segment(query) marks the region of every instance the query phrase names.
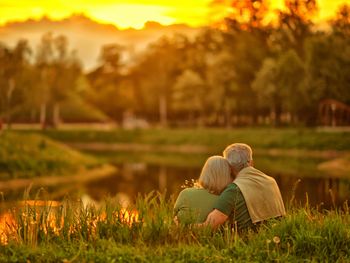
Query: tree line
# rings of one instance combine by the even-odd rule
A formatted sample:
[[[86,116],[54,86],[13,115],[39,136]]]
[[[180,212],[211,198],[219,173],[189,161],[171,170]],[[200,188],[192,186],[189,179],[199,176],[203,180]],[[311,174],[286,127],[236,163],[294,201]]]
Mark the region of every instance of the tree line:
[[[102,116],[120,122],[126,115],[131,114],[164,126],[205,126],[266,125],[318,125],[318,104],[325,99],[333,99],[350,105],[350,6],[341,6],[331,21],[322,26],[312,22],[317,13],[317,0],[285,0],[285,9],[279,11],[276,19],[266,24],[266,17],[271,11],[266,0],[235,1],[218,1],[213,4],[229,4],[232,11],[222,22],[206,28],[194,38],[178,35],[163,37],[150,45],[144,52],[131,56],[126,48],[117,43],[101,47],[99,66],[89,72],[84,72],[75,51],[69,49],[67,37],[46,33],[34,53],[26,40],[20,40],[13,49],[0,44],[0,117],[9,123],[12,119],[30,121],[39,121],[45,126],[56,126],[62,117],[65,121],[74,115],[73,107],[64,102],[69,101],[73,104],[85,105],[87,115]]]

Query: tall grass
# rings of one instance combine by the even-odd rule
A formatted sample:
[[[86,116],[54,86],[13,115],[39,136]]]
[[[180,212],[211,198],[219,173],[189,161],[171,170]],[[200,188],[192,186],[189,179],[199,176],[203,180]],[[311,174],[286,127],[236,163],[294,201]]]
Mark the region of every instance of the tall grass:
[[[6,240],[0,247],[0,262],[22,261],[49,262],[65,261],[124,262],[170,262],[177,261],[192,262],[251,261],[317,261],[342,262],[350,260],[350,214],[347,202],[342,209],[326,210],[311,208],[307,204],[301,207],[294,205],[289,206],[287,216],[280,220],[271,220],[260,226],[257,232],[250,231],[238,234],[227,224],[216,231],[206,228],[201,228],[190,225],[175,224],[173,220],[173,198],[168,199],[162,194],[154,192],[144,196],[138,196],[135,202],[128,207],[122,207],[116,199],[107,197],[101,206],[85,205],[80,201],[65,199],[58,206],[48,202],[26,202],[10,212],[13,220],[7,220],[4,232]]]

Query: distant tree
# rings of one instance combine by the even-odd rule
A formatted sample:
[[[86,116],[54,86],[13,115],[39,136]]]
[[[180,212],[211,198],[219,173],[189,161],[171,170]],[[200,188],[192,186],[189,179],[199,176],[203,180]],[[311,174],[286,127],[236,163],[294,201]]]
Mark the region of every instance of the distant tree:
[[[258,100],[259,106],[264,112],[265,107],[269,109],[271,116],[274,116],[275,125],[281,125],[281,113],[289,113],[296,118],[300,105],[303,105],[303,101],[307,95],[303,93],[302,87],[304,75],[304,67],[302,62],[294,50],[290,50],[276,59],[270,58],[266,58],[253,83],[253,88],[256,93],[260,95]]]
[[[334,33],[342,35],[345,37],[349,38],[350,36],[350,5],[342,5],[337,12],[334,19],[331,22],[333,29]]]
[[[344,38],[338,35],[320,35],[309,38],[306,42],[306,78],[304,88],[304,92],[308,95],[306,96],[308,103],[304,111],[304,120],[313,125],[316,119],[318,103],[323,99],[333,99],[341,101],[345,103],[350,103],[350,66],[350,42],[349,38]]]
[[[126,48],[118,44],[110,44],[102,47],[100,55],[100,65],[93,71],[88,74],[88,79],[90,83],[91,87],[90,93],[87,96],[89,101],[109,116],[115,120],[121,121],[123,117],[124,112],[131,110],[135,107],[135,102],[137,94],[134,93],[133,84],[130,78],[128,80],[128,73],[126,69],[126,65],[123,64],[123,58]]]
[[[198,34],[194,40],[188,42],[183,52],[185,56],[182,61],[183,68],[184,72],[191,72],[199,78],[201,83],[200,85],[195,85],[196,94],[195,98],[198,103],[196,103],[196,117],[198,125],[213,124],[217,116],[217,112],[214,109],[215,107],[213,103],[214,102],[210,96],[213,95],[212,92],[216,88],[211,85],[211,78],[213,77],[212,70],[212,65],[217,62],[218,54],[223,50],[223,39],[222,32],[216,29],[207,28]],[[188,94],[192,93],[190,89],[187,93]]]
[[[149,116],[158,116],[159,121],[162,126],[166,126],[168,122],[169,113],[171,110],[172,89],[177,78],[183,71],[186,64],[186,56],[187,38],[181,35],[175,35],[173,38],[163,37],[149,46],[149,47],[140,59],[135,70],[137,70],[140,76],[142,76],[141,90],[142,97],[144,101],[145,108]]]
[[[246,30],[251,30],[255,28],[259,28],[263,27],[266,22],[267,13],[269,12],[269,2],[266,0],[213,0],[210,5],[213,7],[221,6],[229,10],[226,16],[226,20],[230,20],[231,26]]]
[[[27,40],[20,40],[15,47],[11,50],[10,48],[3,46],[0,47],[0,112],[2,111],[4,116],[6,117],[6,121],[10,126],[11,122],[11,115],[22,107],[24,103],[23,98],[21,95],[26,74],[25,74],[29,67],[29,56],[31,52]]]
[[[255,29],[254,32],[243,30],[238,30],[235,28],[224,33],[225,39],[225,48],[232,58],[231,61],[231,69],[235,75],[233,86],[236,88],[235,95],[238,99],[236,101],[236,110],[235,115],[243,116],[242,122],[249,123],[257,121],[258,111],[256,102],[258,94],[255,93],[252,88],[252,84],[256,73],[260,68],[264,59],[269,55],[269,50],[267,44],[267,37],[265,29]]]
[[[75,52],[68,50],[68,41],[66,37],[61,35],[56,37],[54,37],[52,33],[44,34],[38,47],[35,64],[40,76],[37,90],[40,94],[41,105],[40,108],[40,120],[43,127],[51,126],[53,127],[57,126],[60,120],[60,103],[65,100],[70,92],[72,92],[81,73],[81,66]]]
[[[228,112],[235,108],[234,116],[238,117],[240,123],[249,123],[256,122],[258,116],[257,101],[257,95],[252,88],[252,83],[258,70],[261,66],[263,61],[269,54],[268,38],[271,30],[271,26],[266,23],[265,19],[269,11],[268,1],[262,0],[250,0],[246,1],[240,0],[222,1],[218,0],[216,2],[230,6],[230,11],[225,20],[225,26],[222,33],[223,37],[223,49],[231,55],[230,64],[232,65],[228,66],[228,60],[224,63],[229,67],[235,76],[230,85],[235,91],[227,94],[230,97],[224,97],[234,105],[227,107],[226,116],[229,116]]]
[[[204,104],[203,106],[204,97],[209,94],[205,94],[204,83],[203,79],[196,73],[191,70],[186,70],[177,78],[173,87],[172,98],[172,105],[173,111],[180,113],[181,117],[182,115],[188,116],[189,123],[194,123],[196,119],[200,125],[201,124],[201,120],[200,116],[203,111]]]
[[[206,99],[206,106],[212,109],[215,115],[215,122],[220,125],[231,126],[231,117],[233,110],[237,110],[237,102],[239,99],[236,79],[237,77],[236,72],[234,66],[235,60],[229,52],[222,51],[224,52],[219,53],[210,68],[209,78],[210,88],[208,91]]]
[[[297,52],[299,56],[304,57],[303,50],[305,39],[313,34],[312,29],[313,24],[312,20],[318,12],[318,6],[316,0],[285,0],[285,9],[279,10],[278,19],[278,27],[271,36],[270,40],[275,46],[278,46],[278,52],[283,52],[289,49],[293,49]]]

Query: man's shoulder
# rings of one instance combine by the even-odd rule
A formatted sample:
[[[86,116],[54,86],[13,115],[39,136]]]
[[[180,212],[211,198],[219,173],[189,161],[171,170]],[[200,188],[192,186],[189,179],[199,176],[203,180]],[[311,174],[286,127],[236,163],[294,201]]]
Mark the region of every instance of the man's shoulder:
[[[235,192],[240,191],[239,187],[233,182],[228,185],[227,186],[224,190],[223,192]]]
[[[242,168],[241,174],[242,174],[250,176],[258,176],[266,178],[266,179],[271,181],[275,181],[275,179],[274,178],[270,176],[258,169],[252,166],[250,166],[243,169]]]

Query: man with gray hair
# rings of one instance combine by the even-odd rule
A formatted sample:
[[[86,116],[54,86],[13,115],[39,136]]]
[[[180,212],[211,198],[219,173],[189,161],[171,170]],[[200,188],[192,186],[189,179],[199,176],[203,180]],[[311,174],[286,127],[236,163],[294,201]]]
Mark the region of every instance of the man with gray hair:
[[[236,225],[238,230],[246,229],[254,226],[254,225],[267,219],[280,217],[286,214],[280,191],[275,179],[254,168],[253,165],[252,150],[249,145],[241,143],[236,143],[228,146],[222,153],[229,163],[231,168],[231,172],[236,178],[222,193],[214,206],[214,210],[209,214],[204,224],[216,227],[224,223],[229,217]]]

